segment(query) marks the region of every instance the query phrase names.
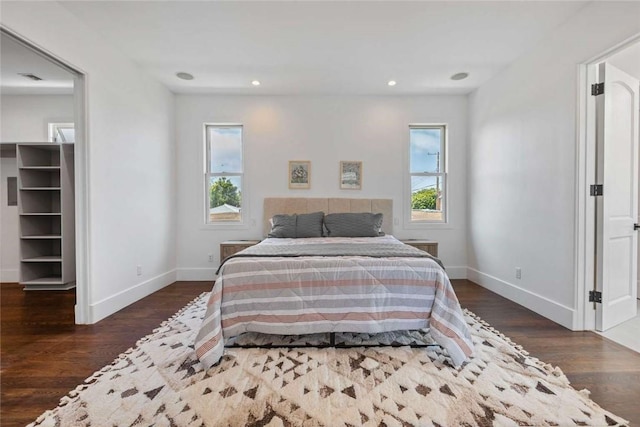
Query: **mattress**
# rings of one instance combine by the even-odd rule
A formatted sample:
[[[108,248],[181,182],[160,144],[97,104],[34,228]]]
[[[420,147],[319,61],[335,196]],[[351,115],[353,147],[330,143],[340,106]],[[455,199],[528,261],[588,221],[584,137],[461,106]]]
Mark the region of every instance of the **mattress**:
[[[381,257],[345,255],[335,257],[335,247],[343,245],[345,254],[362,252],[358,247],[377,245],[390,247],[403,244],[392,236],[363,238],[266,239],[259,244],[263,246],[314,247],[314,256],[291,256],[291,250],[285,251],[289,256],[240,256],[226,260],[213,287],[205,316],[195,342],[196,354],[203,364],[208,367],[217,363],[223,354],[225,340],[246,332],[256,332],[270,334],[305,334],[325,332],[358,332],[373,333],[402,330],[428,329],[434,340],[447,351],[454,366],[459,366],[474,352],[471,338],[458,301],[445,270],[432,258],[417,256],[406,256],[406,250],[398,250],[399,256],[393,256],[394,251],[386,251],[390,256]],[[334,248],[327,256],[318,255],[315,247],[324,243]]]

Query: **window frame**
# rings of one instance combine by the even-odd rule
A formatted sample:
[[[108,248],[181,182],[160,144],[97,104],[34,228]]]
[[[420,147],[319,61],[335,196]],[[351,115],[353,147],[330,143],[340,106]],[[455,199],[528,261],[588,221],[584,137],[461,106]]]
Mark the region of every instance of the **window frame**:
[[[449,179],[448,164],[448,125],[445,123],[410,123],[408,126],[408,134],[406,154],[406,162],[405,205],[405,228],[409,229],[430,228],[450,228],[448,213],[449,211],[449,188],[448,183]],[[441,206],[442,216],[442,220],[413,220],[411,204],[412,200],[412,176],[429,176],[440,177],[442,181],[441,189],[442,193],[442,201]],[[444,170],[437,172],[411,172],[411,140],[410,133],[412,129],[437,129],[441,130],[440,148],[440,167]]]
[[[74,137],[74,141],[65,141],[67,140],[59,141],[57,139],[57,135],[60,135],[62,139],[65,139],[63,134],[58,129],[75,129],[75,123],[71,122],[48,122],[48,141],[52,143],[58,143],[56,144],[65,143],[75,143],[75,135]]]
[[[248,223],[247,194],[247,184],[245,181],[245,151],[244,128],[242,123],[207,123],[203,123],[203,139],[204,143],[203,150],[203,170],[204,180],[202,181],[203,185],[204,204],[203,205],[203,216],[205,228],[243,229],[248,227]],[[225,172],[215,173],[210,171],[211,163],[211,150],[209,136],[209,128],[241,128],[241,172]],[[210,189],[209,184],[212,177],[232,177],[235,176],[240,177],[241,186],[240,191],[242,192],[240,206],[241,213],[239,221],[210,221]]]

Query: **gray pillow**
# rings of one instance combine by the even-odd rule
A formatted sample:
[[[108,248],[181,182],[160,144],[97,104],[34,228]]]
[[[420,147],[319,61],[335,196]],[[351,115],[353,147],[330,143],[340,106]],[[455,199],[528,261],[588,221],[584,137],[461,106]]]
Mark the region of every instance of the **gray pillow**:
[[[324,212],[315,212],[315,213],[296,215],[276,215],[272,217],[272,228],[267,237],[282,238],[295,238],[318,237],[322,237],[322,228]]]
[[[324,224],[327,230],[328,237],[374,237],[384,235],[381,230],[383,219],[383,213],[343,213],[329,214],[324,217]]]
[[[315,237],[322,237],[323,228],[323,222],[324,212],[316,212],[314,213],[297,215],[296,232],[296,237],[300,238]]]
[[[296,214],[293,215],[274,215],[272,218],[272,227],[268,237],[281,238],[296,238]]]

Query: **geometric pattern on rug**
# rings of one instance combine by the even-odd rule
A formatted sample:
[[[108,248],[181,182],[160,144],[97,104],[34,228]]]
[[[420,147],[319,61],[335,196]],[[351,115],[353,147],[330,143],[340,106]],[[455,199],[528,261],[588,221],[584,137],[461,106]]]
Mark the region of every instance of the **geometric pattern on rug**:
[[[601,408],[589,398],[587,390],[575,391],[560,369],[539,361],[469,311],[465,311],[475,347],[475,357],[458,369],[451,366],[445,351],[436,346],[423,348],[397,347],[228,349],[219,364],[205,371],[195,356],[193,342],[206,308],[207,294],[203,294],[110,364],[94,374],[62,399],[59,406],[42,414],[31,426],[356,426],[501,426],[505,425],[600,426],[626,425],[626,421]],[[431,343],[428,333],[415,331],[407,334],[348,335],[342,338],[364,342]],[[257,334],[241,337],[238,343],[313,343],[324,340],[324,336],[278,337]]]

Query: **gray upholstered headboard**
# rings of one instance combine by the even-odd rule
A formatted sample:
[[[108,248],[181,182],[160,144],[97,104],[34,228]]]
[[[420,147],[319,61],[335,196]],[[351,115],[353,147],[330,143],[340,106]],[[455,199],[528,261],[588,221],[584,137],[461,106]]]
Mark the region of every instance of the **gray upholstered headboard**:
[[[321,211],[327,214],[331,213],[362,212],[383,213],[383,218],[382,231],[388,234],[392,234],[393,230],[393,199],[364,199],[342,198],[264,198],[263,227],[263,235],[266,236],[270,230],[269,220],[276,214],[303,214]]]

